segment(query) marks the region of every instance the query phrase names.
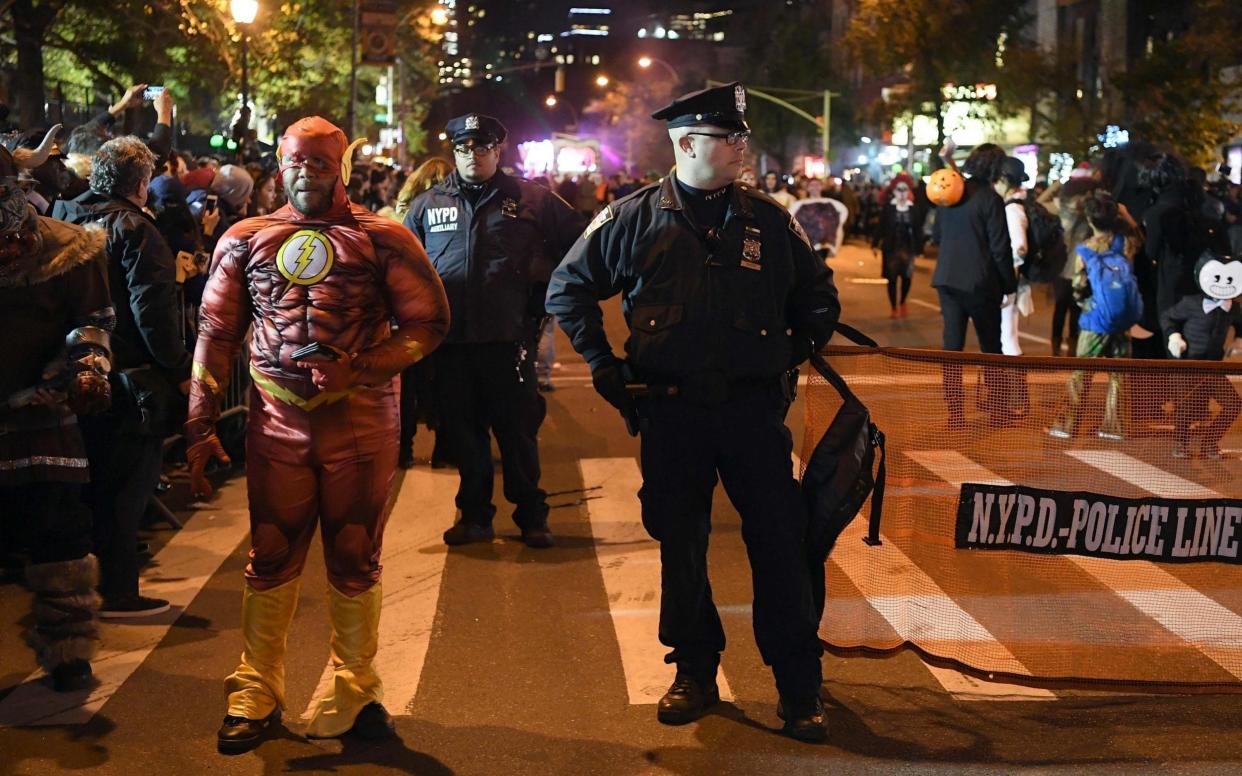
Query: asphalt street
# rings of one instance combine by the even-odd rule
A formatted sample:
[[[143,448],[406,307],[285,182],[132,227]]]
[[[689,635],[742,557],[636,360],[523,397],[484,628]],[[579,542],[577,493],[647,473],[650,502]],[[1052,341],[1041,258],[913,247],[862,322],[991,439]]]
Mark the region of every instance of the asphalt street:
[[[184,473],[176,471],[169,503],[186,525],[150,532],[154,559],[144,572],[144,591],[173,600],[173,612],[146,620],[104,626],[104,652],[95,665],[101,684],[87,694],[56,696],[43,685],[20,633],[29,623],[29,594],[17,584],[0,585],[0,774],[258,774],[303,773],[510,774],[624,774],[997,773],[1237,773],[1242,761],[1242,696],[1232,693],[1046,682],[1001,683],[903,649],[884,654],[834,650],[823,658],[831,741],[822,747],[798,743],[779,734],[775,689],[755,647],[750,625],[750,578],[736,513],[718,489],[710,559],[713,587],[729,641],[722,665],[724,702],[696,724],[672,728],[657,723],[654,704],[673,677],[654,634],[659,585],[657,550],[639,523],[637,445],[614,412],[592,389],[587,369],[558,331],[556,371],[540,441],[556,548],[532,551],[519,542],[497,479],[497,541],[449,550],[438,537],[454,520],[455,472],[427,466],[432,439],[421,429],[416,444],[419,465],[398,475],[384,548],[384,608],[379,665],[400,738],[384,743],[306,740],[301,718],[324,678],[328,633],[324,567],[317,544],[311,551],[289,647],[285,723],[276,736],[251,753],[227,758],[215,752],[215,733],[225,709],[224,681],[240,654],[240,608],[247,543],[245,478],[234,472],[210,504],[187,504]],[[847,320],[884,344],[935,348],[941,336],[929,261],[920,261],[907,319],[890,320],[876,257],[862,245],[850,245],[833,262]],[[1039,294],[1022,342],[1031,354],[1047,355],[1050,303]],[[802,449],[802,399],[789,412],[796,450]],[[619,305],[606,307],[614,346],[622,342]]]

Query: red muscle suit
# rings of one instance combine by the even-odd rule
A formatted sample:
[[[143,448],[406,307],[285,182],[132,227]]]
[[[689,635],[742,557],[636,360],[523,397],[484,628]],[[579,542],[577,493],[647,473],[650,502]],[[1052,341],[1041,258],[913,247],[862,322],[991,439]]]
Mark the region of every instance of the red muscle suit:
[[[296,604],[301,571],[315,527],[321,530],[327,568],[335,677],[333,689],[312,712],[307,735],[330,738],[350,730],[363,707],[381,701],[381,685],[372,665],[377,645],[383,516],[397,457],[398,402],[397,373],[435,349],[448,330],[448,306],[443,288],[422,246],[403,226],[350,203],[338,176],[326,211],[310,217],[295,208],[296,199],[270,215],[243,220],[229,229],[217,245],[202,302],[186,429],[194,491],[210,493],[201,470],[210,456],[225,457],[213,430],[225,382],[248,328],[254,327],[250,349],[251,397],[245,446],[252,541],[243,606],[243,655],[238,669],[228,678],[229,717],[252,721],[274,719],[283,703],[285,640]],[[294,123],[280,142],[282,170],[315,165],[322,180],[348,169],[347,140],[340,129],[314,116]],[[340,357],[336,383],[325,385],[290,354],[313,341],[329,345]]]

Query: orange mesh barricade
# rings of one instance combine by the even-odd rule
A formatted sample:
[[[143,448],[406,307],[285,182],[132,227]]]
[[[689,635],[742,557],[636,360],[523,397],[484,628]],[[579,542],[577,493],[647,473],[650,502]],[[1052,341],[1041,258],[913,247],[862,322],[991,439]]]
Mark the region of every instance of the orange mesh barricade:
[[[1006,357],[891,348],[828,347],[823,354],[870,410],[887,437],[888,469],[879,547],[865,544],[869,503],[841,537],[826,564],[827,602],[820,637],[832,647],[888,650],[904,644],[981,671],[1013,676],[1215,686],[1242,685],[1242,423],[1238,423],[1242,363]],[[841,404],[838,394],[816,373],[807,385],[804,462]]]

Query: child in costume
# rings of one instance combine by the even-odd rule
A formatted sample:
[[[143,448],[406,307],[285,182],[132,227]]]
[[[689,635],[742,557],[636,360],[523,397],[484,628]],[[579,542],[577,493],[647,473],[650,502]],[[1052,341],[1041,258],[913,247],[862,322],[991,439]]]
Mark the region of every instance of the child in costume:
[[[1201,293],[1186,295],[1161,314],[1161,326],[1166,336],[1169,353],[1174,357],[1201,360],[1222,360],[1225,355],[1225,344],[1229,329],[1233,329],[1236,337],[1242,336],[1242,308],[1234,302],[1242,290],[1242,261],[1207,250],[1200,256],[1195,269]],[[1175,410],[1175,440],[1173,456],[1180,459],[1191,458],[1191,426],[1199,422],[1200,456],[1213,460],[1221,460],[1220,440],[1242,411],[1242,400],[1225,375],[1213,373],[1188,377]],[[1209,400],[1215,400],[1220,408],[1214,419],[1205,424],[1210,414]],[[1242,351],[1242,344],[1235,340],[1231,353]]]

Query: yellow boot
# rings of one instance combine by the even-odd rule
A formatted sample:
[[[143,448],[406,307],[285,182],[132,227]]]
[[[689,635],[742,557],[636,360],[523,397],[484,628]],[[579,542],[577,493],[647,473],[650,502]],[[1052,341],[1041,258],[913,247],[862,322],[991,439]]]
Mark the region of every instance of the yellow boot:
[[[378,648],[378,631],[382,597],[381,585],[377,583],[368,590],[354,597],[345,596],[329,584],[329,609],[332,626],[331,657],[334,674],[331,686],[326,695],[318,701],[308,721],[307,736],[314,738],[335,738],[351,730],[362,710],[370,704],[376,704],[378,712],[387,717],[378,705],[382,698],[382,684],[373,664]]]
[[[227,715],[253,720],[265,719],[284,704],[284,660],[288,632],[296,609],[300,583],[298,578],[279,586],[265,591],[258,591],[247,585],[244,593],[242,612],[243,650],[239,666],[225,682],[229,694]]]

